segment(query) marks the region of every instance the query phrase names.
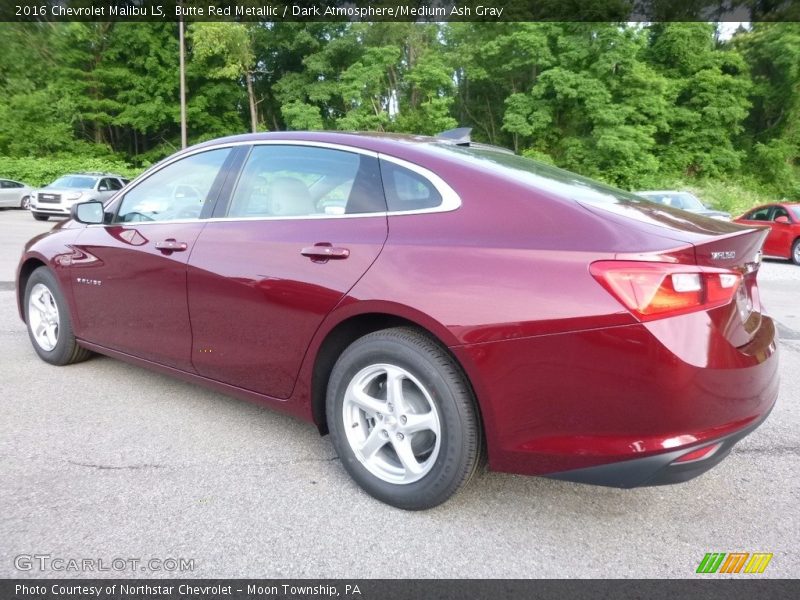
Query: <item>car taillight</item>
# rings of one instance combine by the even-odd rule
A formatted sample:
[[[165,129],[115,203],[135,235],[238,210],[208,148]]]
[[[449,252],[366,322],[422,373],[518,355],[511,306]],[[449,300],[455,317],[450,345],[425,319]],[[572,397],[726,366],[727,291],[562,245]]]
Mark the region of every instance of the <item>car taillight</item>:
[[[640,320],[644,321],[722,306],[732,301],[742,279],[741,273],[724,269],[670,263],[626,261],[598,261],[590,265],[590,272],[600,283]]]

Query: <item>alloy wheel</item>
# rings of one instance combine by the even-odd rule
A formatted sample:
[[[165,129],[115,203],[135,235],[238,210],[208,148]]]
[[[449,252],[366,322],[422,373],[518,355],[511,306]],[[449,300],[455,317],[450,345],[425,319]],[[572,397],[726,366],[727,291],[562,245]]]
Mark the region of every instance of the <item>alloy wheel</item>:
[[[48,352],[53,350],[58,342],[60,319],[58,307],[50,289],[42,283],[37,283],[32,289],[29,296],[27,313],[33,338],[40,348]]]
[[[342,406],[342,417],[348,443],[356,457],[369,472],[383,481],[396,484],[408,484],[422,479],[433,467],[439,454],[441,442],[441,427],[439,414],[429,391],[408,371],[396,365],[384,364],[373,364],[359,371],[351,380],[346,390]]]

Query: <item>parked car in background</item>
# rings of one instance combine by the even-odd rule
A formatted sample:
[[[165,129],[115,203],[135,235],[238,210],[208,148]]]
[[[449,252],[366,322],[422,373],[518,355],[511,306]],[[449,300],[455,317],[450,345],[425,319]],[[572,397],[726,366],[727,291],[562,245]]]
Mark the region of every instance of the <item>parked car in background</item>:
[[[769,227],[770,231],[765,242],[763,251],[765,256],[792,260],[795,264],[800,265],[800,203],[777,203],[757,207],[735,219],[735,222],[747,225],[761,225]]]
[[[721,220],[731,220],[731,215],[727,212],[712,209],[707,206],[699,199],[691,193],[683,191],[638,191],[636,194],[654,202],[667,206],[669,206],[704,216]]]
[[[65,174],[47,186],[36,191],[31,198],[30,206],[34,219],[43,221],[52,216],[69,216],[71,207],[78,202],[96,200],[101,202],[107,200],[115,193],[123,188],[128,180],[118,175],[107,173],[90,173]]]
[[[84,201],[73,207],[73,218],[27,243],[17,271],[17,300],[34,350],[47,363],[66,366],[100,352],[296,415],[330,434],[342,466],[371,496],[404,509],[425,509],[445,501],[474,475],[485,452],[494,470],[621,487],[678,483],[709,470],[768,416],[778,393],[775,324],[762,310],[757,278],[766,230],[698,217],[536,161],[464,140],[373,134],[277,132],[223,138],[188,148],[154,166],[104,204]]]
[[[5,207],[27,209],[29,207],[32,190],[28,185],[20,182],[8,179],[0,179],[0,207]]]

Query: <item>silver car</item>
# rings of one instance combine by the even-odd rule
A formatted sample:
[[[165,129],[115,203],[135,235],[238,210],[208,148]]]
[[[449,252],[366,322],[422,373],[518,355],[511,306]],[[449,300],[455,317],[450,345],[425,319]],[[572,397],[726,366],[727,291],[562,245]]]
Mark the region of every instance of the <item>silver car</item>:
[[[32,190],[29,186],[23,183],[7,179],[0,179],[0,207],[6,207],[27,209],[29,207]]]
[[[730,221],[731,217],[730,213],[709,208],[699,199],[689,192],[681,191],[663,190],[665,191],[639,191],[634,193],[647,199],[660,204],[677,208],[690,212],[719,220]]]
[[[30,208],[34,219],[43,221],[52,216],[69,216],[71,207],[76,203],[93,200],[104,201],[123,188],[128,181],[120,176],[107,173],[80,173],[64,175],[45,187],[36,191],[31,198]]]

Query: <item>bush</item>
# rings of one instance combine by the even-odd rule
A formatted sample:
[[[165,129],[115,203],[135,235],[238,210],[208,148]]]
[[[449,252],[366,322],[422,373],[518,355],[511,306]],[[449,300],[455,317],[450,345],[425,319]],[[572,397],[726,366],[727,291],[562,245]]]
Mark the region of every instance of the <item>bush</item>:
[[[84,172],[93,171],[114,173],[131,179],[145,169],[135,168],[120,160],[74,156],[42,158],[25,157],[13,158],[0,156],[0,177],[21,181],[35,187],[46,185],[63,175],[72,172]]]

